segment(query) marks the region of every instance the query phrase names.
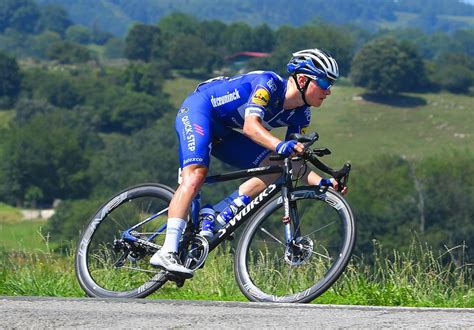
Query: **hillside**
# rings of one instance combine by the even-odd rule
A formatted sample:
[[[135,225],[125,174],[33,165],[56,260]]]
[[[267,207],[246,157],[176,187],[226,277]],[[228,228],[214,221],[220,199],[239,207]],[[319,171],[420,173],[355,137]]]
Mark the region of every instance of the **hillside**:
[[[334,86],[332,94],[321,108],[312,108],[312,124],[309,131],[317,131],[320,135],[320,144],[330,148],[334,155],[328,156],[327,161],[335,167],[347,160],[359,165],[369,162],[380,154],[404,155],[410,158],[420,159],[452,150],[461,151],[466,151],[474,145],[474,137],[471,132],[474,124],[474,119],[471,113],[472,97],[455,95],[450,93],[430,94],[407,94],[388,104],[382,104],[364,100],[359,97],[363,89],[343,86]],[[178,108],[181,101],[193,89],[199,81],[181,78],[174,80],[167,81],[165,88],[172,97],[174,107]]]
[[[207,0],[52,0],[37,0],[37,2],[59,4],[67,10],[74,21],[89,27],[96,27],[118,35],[123,36],[134,21],[152,24],[156,23],[160,18],[174,12],[179,11],[193,15],[200,19],[212,20],[217,19],[226,23],[240,21],[253,25],[265,23],[273,27],[283,25],[300,26],[318,20],[336,24],[353,24],[368,29],[410,27],[420,28],[426,31],[432,31],[441,30],[446,32],[461,28],[474,27],[474,6],[455,0],[431,0],[426,2],[414,0],[386,1],[370,0],[334,0],[330,2],[322,0],[299,0],[291,7],[295,10],[289,11],[287,1],[281,0],[263,0],[257,4],[252,0],[223,0],[218,2]]]

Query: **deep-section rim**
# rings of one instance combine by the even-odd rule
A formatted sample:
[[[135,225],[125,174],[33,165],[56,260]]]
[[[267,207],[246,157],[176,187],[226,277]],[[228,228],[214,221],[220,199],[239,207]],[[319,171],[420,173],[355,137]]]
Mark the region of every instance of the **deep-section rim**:
[[[163,184],[145,183],[124,189],[115,195],[102,205],[98,209],[84,228],[76,249],[75,260],[75,267],[76,277],[81,287],[89,297],[110,298],[142,298],[148,296],[162,286],[167,280],[164,270],[159,272],[138,288],[127,291],[119,292],[105,289],[95,282],[88,269],[87,254],[87,250],[96,228],[109,212],[121,205],[132,197],[137,195],[150,194],[171,199],[174,193],[173,189]]]
[[[282,296],[277,296],[266,293],[261,290],[254,284],[249,275],[246,255],[251,242],[259,225],[278,208],[281,203],[281,197],[277,197],[266,204],[256,213],[244,230],[238,245],[235,257],[234,273],[240,289],[245,296],[251,301],[268,302],[305,303],[310,302],[322,294],[338,279],[345,269],[350,259],[355,244],[356,234],[355,222],[352,211],[349,205],[342,195],[332,189],[327,190],[323,195],[319,190],[319,187],[313,186],[299,187],[293,190],[292,194],[302,196],[312,197],[319,196],[318,199],[325,198],[327,203],[334,203],[337,201],[336,207],[340,207],[345,214],[345,218],[344,222],[346,235],[341,254],[325,275],[326,281],[322,282],[320,280],[312,286],[302,292],[290,295]]]

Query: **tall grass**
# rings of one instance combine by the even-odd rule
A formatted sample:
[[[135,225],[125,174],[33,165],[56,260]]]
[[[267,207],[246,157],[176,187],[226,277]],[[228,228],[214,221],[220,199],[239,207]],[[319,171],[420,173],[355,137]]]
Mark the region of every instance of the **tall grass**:
[[[397,306],[454,307],[474,307],[473,266],[468,264],[459,265],[457,261],[450,258],[449,254],[453,249],[436,256],[431,249],[420,244],[413,243],[407,252],[392,251],[389,255],[383,252],[382,248],[376,244],[373,255],[374,259],[372,263],[365,262],[363,258],[358,258],[349,265],[341,279],[331,289],[328,296],[332,293],[337,294],[335,302],[347,304]],[[464,250],[466,246],[459,246],[455,248]]]
[[[436,255],[429,249],[419,244],[413,244],[407,252],[394,251],[389,254],[383,253],[381,247],[376,244],[370,263],[364,258],[355,257],[339,280],[325,293],[313,302],[318,303],[399,306],[460,307],[474,307],[474,297],[472,265],[459,265],[457,261],[445,261],[449,253]],[[75,278],[73,266],[73,254],[60,256],[46,248],[46,251],[26,252],[0,252],[0,295],[22,295],[79,297],[84,295]],[[246,300],[239,290],[235,282],[233,272],[233,259],[230,251],[221,250],[211,254],[206,262],[205,267],[197,272],[192,280],[188,280],[182,288],[178,288],[170,281],[149,298],[166,299]]]

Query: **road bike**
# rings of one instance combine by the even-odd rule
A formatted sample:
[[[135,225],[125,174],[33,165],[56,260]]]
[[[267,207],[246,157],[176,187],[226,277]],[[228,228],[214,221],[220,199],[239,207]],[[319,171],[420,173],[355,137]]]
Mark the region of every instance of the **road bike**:
[[[318,159],[331,153],[327,148],[310,148],[318,139],[318,133],[308,135],[294,134],[292,138],[305,144],[304,154],[297,157],[272,156],[272,160],[278,160],[277,165],[264,166],[206,177],[206,184],[270,174],[280,174],[276,180],[268,186],[209,240],[199,235],[199,221],[200,195],[193,200],[188,219],[188,224],[179,245],[179,255],[183,265],[196,271],[205,266],[207,255],[226,240],[232,238],[236,230],[243,224],[247,224],[240,236],[235,252],[234,269],[236,281],[243,294],[251,301],[272,302],[310,302],[327,290],[343,272],[350,259],[355,242],[356,230],[354,216],[348,203],[339,192],[325,186],[298,186],[298,182],[309,163],[338,180],[340,191],[347,186],[351,165],[347,163],[339,170],[333,170]],[[161,248],[165,237],[168,206],[175,190],[163,184],[143,184],[123,190],[100,207],[90,220],[82,234],[76,251],[75,268],[78,280],[86,294],[93,297],[136,298],[148,296],[169,281],[174,281],[180,288],[186,280],[149,264],[150,257]],[[293,164],[300,164],[296,170]]]

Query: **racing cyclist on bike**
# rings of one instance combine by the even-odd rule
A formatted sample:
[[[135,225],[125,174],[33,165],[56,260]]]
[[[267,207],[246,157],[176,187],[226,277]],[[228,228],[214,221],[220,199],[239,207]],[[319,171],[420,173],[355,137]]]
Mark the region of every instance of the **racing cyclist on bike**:
[[[186,98],[177,114],[176,129],[180,145],[179,153],[181,172],[181,181],[169,205],[166,237],[162,248],[152,256],[149,263],[178,275],[188,278],[193,276],[193,271],[182,265],[177,254],[179,241],[186,226],[186,219],[192,201],[200,189],[207,175],[211,155],[229,164],[243,169],[269,164],[269,156],[273,152],[286,156],[303,153],[304,145],[288,138],[291,133],[303,133],[310,122],[310,106],[319,107],[331,92],[330,87],[340,75],[336,60],[327,53],[318,49],[308,49],[294,53],[287,66],[290,75],[286,81],[274,72],[264,71],[252,72],[232,77],[219,77],[199,84],[195,91]],[[271,176],[250,178],[239,187],[239,194],[255,198],[272,180]],[[325,180],[313,171],[307,171],[304,178],[309,185],[319,185],[332,186],[337,190],[337,181],[331,178]],[[270,130],[276,127],[287,127],[286,137],[283,141],[271,134]],[[241,129],[243,134],[235,130]]]

